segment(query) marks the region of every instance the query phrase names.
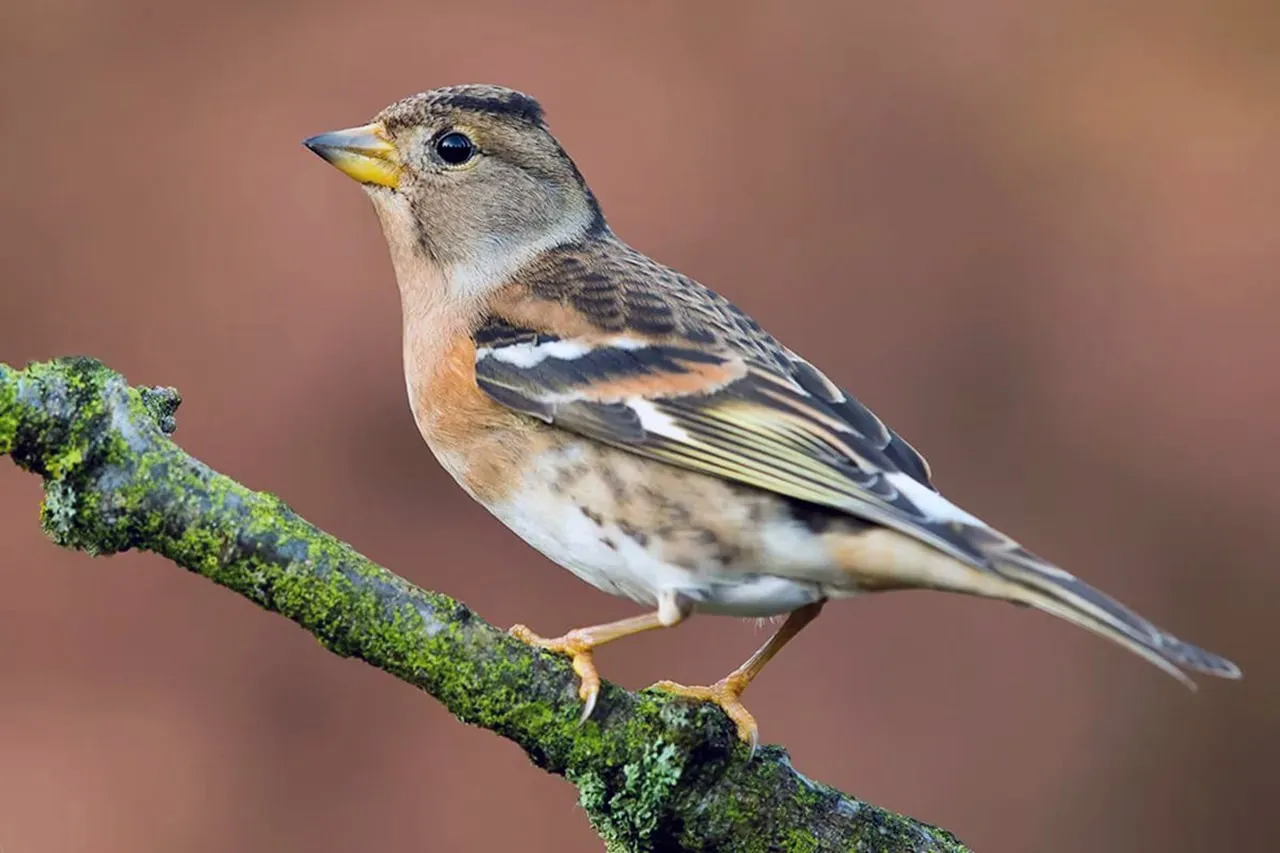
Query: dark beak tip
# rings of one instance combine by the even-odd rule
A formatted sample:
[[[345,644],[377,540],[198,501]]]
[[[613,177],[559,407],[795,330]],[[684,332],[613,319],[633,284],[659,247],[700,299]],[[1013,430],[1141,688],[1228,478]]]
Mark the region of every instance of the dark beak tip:
[[[332,164],[336,155],[334,147],[326,139],[324,134],[311,137],[301,141],[304,147],[323,160]]]

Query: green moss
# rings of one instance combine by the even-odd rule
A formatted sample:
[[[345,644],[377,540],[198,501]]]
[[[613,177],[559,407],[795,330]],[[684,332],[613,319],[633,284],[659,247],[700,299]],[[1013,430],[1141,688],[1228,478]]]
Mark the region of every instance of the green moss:
[[[788,831],[782,851],[786,853],[815,853],[820,849],[817,840],[809,830],[799,828],[795,828]]]
[[[611,780],[596,769],[570,770],[567,777],[579,788],[579,801],[609,850],[632,851],[648,851],[654,849],[652,842],[662,819],[669,811],[670,799],[683,773],[682,752],[675,745],[659,740],[642,745],[637,759],[624,764]]]
[[[175,414],[182,401],[181,396],[175,388],[170,387],[138,388],[140,399],[152,420],[163,434],[170,435],[176,431],[176,421]]]
[[[15,446],[19,426],[22,422],[21,413],[17,401],[18,388],[17,378],[19,374],[6,365],[0,364],[0,455],[9,454]]]
[[[60,452],[47,457],[46,468],[50,476],[58,480],[70,473],[81,465],[87,452],[87,447],[85,443],[68,443]]]

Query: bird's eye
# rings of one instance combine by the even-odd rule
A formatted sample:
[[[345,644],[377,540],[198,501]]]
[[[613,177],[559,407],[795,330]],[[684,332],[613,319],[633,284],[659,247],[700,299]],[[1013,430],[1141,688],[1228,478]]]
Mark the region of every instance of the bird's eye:
[[[464,164],[473,158],[476,153],[476,148],[472,140],[462,133],[455,131],[444,134],[435,143],[436,154],[447,164],[456,166]]]

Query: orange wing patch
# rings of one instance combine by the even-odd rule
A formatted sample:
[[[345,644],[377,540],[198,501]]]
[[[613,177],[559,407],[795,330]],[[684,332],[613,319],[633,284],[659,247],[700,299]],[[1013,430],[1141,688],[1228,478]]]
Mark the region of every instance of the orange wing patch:
[[[608,381],[598,382],[582,388],[582,399],[604,403],[619,402],[628,397],[638,396],[647,399],[658,399],[713,392],[745,376],[747,371],[745,364],[739,361],[728,361],[717,363],[689,363],[676,360],[682,368],[679,372],[670,372],[624,376]]]

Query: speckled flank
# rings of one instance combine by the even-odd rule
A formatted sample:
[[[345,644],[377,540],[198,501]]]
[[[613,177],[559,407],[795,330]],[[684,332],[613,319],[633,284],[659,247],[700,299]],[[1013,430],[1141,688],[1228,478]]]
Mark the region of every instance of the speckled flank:
[[[851,534],[863,526],[851,519],[832,518],[821,535],[809,524],[811,516],[795,511],[796,503],[770,493],[648,460],[573,436],[557,434],[548,447],[535,458],[519,489],[487,508],[532,546],[600,589],[653,607],[663,590],[674,590],[697,603],[699,610],[745,616],[769,616],[788,612],[808,602],[854,592],[849,575],[836,566],[823,537]]]

